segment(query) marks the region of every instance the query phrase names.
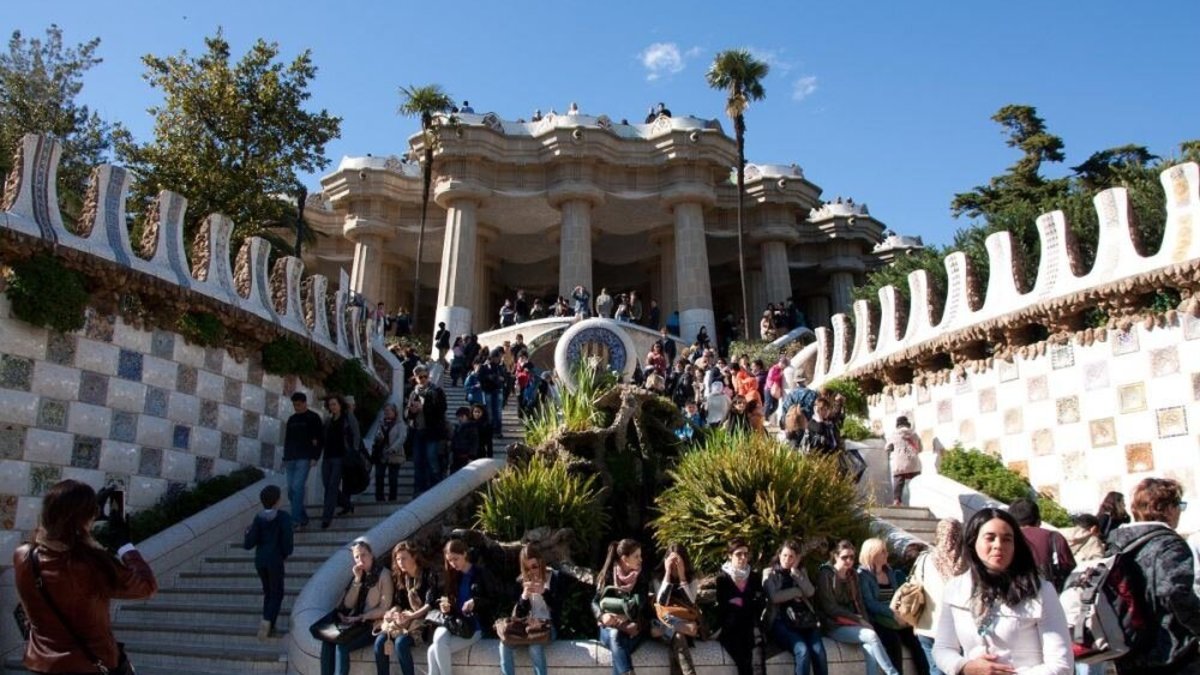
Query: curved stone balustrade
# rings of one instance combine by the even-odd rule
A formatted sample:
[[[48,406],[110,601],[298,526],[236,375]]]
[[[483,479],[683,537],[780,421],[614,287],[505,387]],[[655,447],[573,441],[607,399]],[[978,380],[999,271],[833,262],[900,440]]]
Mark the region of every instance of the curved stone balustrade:
[[[65,226],[58,206],[56,179],[62,144],[46,136],[26,134],[16,152],[14,169],[6,181],[0,229],[53,246],[57,255],[68,249],[115,266],[132,275],[144,275],[273,325],[276,329],[345,359],[361,358],[368,372],[391,390],[401,390],[402,367],[377,336],[369,334],[357,311],[347,318],[345,290],[335,293],[332,337],[327,314],[328,280],[319,275],[303,278],[304,263],[297,257],[281,256],[269,270],[271,246],[264,238],[250,237],[243,244],[231,270],[229,250],[233,224],[227,217],[214,213],[205,220],[191,247],[192,258],[190,266],[183,236],[187,198],[168,191],[161,192],[150,209],[147,227],[136,253],[131,244],[126,219],[126,203],[131,175],[125,168],[101,164],[93,172],[80,224],[72,231]],[[383,359],[392,381],[382,381],[374,365],[374,358]],[[338,288],[349,289],[349,279],[343,270]]]
[[[832,378],[847,376],[887,381],[889,369],[911,369],[942,354],[969,353],[972,345],[994,345],[1007,334],[1033,324],[1045,325],[1053,331],[1066,329],[1074,316],[1093,306],[1123,306],[1122,299],[1169,287],[1182,290],[1190,311],[1200,310],[1200,305],[1191,295],[1200,285],[1200,165],[1184,162],[1160,173],[1167,200],[1167,215],[1161,247],[1150,256],[1139,253],[1126,189],[1117,187],[1098,193],[1093,200],[1099,219],[1097,251],[1092,268],[1085,270],[1072,241],[1065,217],[1060,210],[1045,214],[1036,219],[1042,252],[1032,290],[1023,293],[1010,232],[993,233],[985,240],[990,272],[985,292],[981,296],[965,254],[957,252],[944,258],[948,284],[941,318],[935,324],[927,274],[921,270],[908,276],[910,304],[902,309],[893,286],[879,290],[879,325],[875,327],[867,301],[855,302],[853,325],[844,315],[834,316],[832,330],[818,327],[815,357],[811,382],[816,386]],[[862,205],[828,204],[821,208],[858,208]]]

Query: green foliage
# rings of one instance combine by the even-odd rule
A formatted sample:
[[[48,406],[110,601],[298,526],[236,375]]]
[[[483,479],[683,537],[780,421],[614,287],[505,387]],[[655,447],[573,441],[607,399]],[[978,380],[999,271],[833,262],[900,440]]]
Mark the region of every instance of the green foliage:
[[[868,425],[867,420],[856,415],[847,415],[842,428],[842,435],[844,439],[854,441],[861,441],[876,437]]]
[[[605,415],[596,405],[596,400],[618,382],[615,374],[599,370],[594,364],[584,359],[574,368],[575,390],[564,386],[560,388],[561,408],[545,406],[524,418],[525,442],[531,447],[538,447],[559,431],[577,432],[606,425]]]
[[[569,472],[565,463],[536,457],[523,467],[511,466],[503,470],[488,486],[476,514],[476,526],[500,541],[518,541],[527,531],[541,527],[573,529],[575,549],[587,551],[601,537],[609,517],[603,508],[603,497],[596,475],[577,475]]]
[[[856,380],[837,378],[823,384],[821,388],[823,393],[841,394],[844,398],[844,408],[847,414],[864,418],[869,416],[866,397]]]
[[[744,356],[752,362],[756,360],[761,360],[765,368],[769,368],[777,361],[780,356],[792,357],[813,340],[806,335],[785,345],[781,348],[772,348],[769,342],[760,340],[734,341],[730,343],[729,350],[730,360],[737,360]]]
[[[347,359],[323,381],[325,392],[353,396],[355,400],[355,414],[364,432],[372,424],[381,408],[384,401],[383,397],[374,388],[372,379],[357,359]]]
[[[229,43],[220,31],[205,40],[206,50],[196,58],[184,51],[166,58],[153,55],[144,56],[145,79],[165,96],[162,104],[147,110],[155,120],[154,141],[139,145],[126,130],[116,134],[117,155],[140,176],[134,188],[134,203],[146,203],[164,188],[187,195],[192,219],[187,225],[189,235],[209,213],[219,212],[230,216],[236,226],[234,243],[269,226],[295,219],[295,207],[278,196],[296,193],[300,173],[313,173],[329,165],[324,146],[340,134],[340,119],[323,110],[313,113],[303,107],[312,94],[308,88],[317,71],[307,50],[286,65],[278,61],[279,44],[257,40],[240,60],[232,63]]]
[[[176,327],[181,335],[189,342],[206,347],[212,347],[224,344],[227,333],[224,325],[213,315],[207,312],[199,311],[190,311],[179,317]]]
[[[25,39],[20,31],[12,31],[7,54],[0,53],[0,176],[7,176],[12,168],[13,151],[25,133],[49,134],[63,143],[62,158],[58,170],[58,194],[65,219],[69,224],[76,220],[81,209],[89,175],[94,166],[103,162],[111,143],[111,129],[98,115],[76,101],[82,89],[84,73],[103,61],[95,54],[100,42],[99,37],[70,48],[64,46],[62,30],[53,23],[46,31],[45,39],[33,38]]]
[[[1036,498],[1043,521],[1059,527],[1072,525],[1069,513],[1050,496],[1036,494],[1027,479],[1005,466],[1000,458],[975,449],[965,449],[958,444],[943,454],[939,467],[940,474],[1008,505],[1018,499]]]
[[[719,430],[709,436],[703,448],[685,454],[670,475],[675,481],[655,500],[659,515],[651,524],[660,547],[677,542],[686,548],[698,569],[713,569],[725,559],[725,547],[732,537],[747,539],[759,566],[763,566],[785,538],[798,538],[814,542],[845,538],[861,541],[869,535],[865,500],[850,479],[839,474],[834,457],[803,455],[766,434],[732,435]],[[823,550],[811,554],[814,560],[824,554]]]
[[[18,318],[28,323],[61,332],[69,332],[83,328],[85,320],[85,310],[89,297],[84,276],[77,271],[67,268],[57,259],[47,254],[39,253],[28,259],[12,264],[6,293],[11,303],[13,314]]]
[[[1036,499],[1041,517],[1043,522],[1061,528],[1069,527],[1073,525],[1070,513],[1053,499],[1053,497],[1047,494],[1039,494]]]
[[[866,300],[874,305],[878,305],[879,301],[878,291],[882,288],[889,285],[895,288],[902,305],[906,307],[910,296],[908,277],[910,273],[919,270],[925,270],[928,275],[931,299],[943,297],[947,285],[946,272],[942,261],[948,251],[935,246],[914,250],[896,258],[893,264],[882,267],[868,274],[864,282],[853,289],[854,300]]]
[[[263,346],[261,353],[264,371],[278,375],[294,375],[305,376],[313,374],[317,367],[317,361],[313,353],[303,345],[293,339],[285,337],[281,337]]]
[[[169,491],[154,506],[129,515],[131,538],[134,542],[140,542],[227,498],[240,490],[261,480],[265,474],[257,467],[247,466],[222,476],[217,476],[198,483],[194,488]],[[124,543],[108,540],[107,533],[103,531],[96,536],[106,546],[120,545]]]

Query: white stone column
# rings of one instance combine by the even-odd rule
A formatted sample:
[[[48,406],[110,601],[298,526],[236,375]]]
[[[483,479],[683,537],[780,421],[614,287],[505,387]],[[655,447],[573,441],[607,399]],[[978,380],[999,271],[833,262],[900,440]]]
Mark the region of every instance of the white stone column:
[[[767,241],[762,243],[760,248],[765,296],[768,303],[776,303],[785,302],[792,294],[786,242],[780,241]]]
[[[382,278],[383,265],[382,260],[383,237],[376,234],[357,234],[350,280],[352,290],[362,295],[372,304],[381,300]]]
[[[592,239],[591,216],[592,206],[588,201],[580,199],[569,199],[560,205],[562,220],[560,234],[560,269],[559,294],[570,301],[574,287],[581,284],[593,297],[598,291],[592,286]]]
[[[756,339],[760,338],[759,329],[759,322],[762,313],[766,306],[767,302],[771,301],[768,297],[764,283],[764,272],[760,270],[747,270],[749,313],[748,321],[752,324],[747,329],[748,334],[745,339]]]
[[[475,289],[474,278],[477,271],[478,246],[477,203],[471,199],[452,199],[448,201],[442,260],[440,269],[438,297],[434,328],[435,333],[439,322],[445,322],[448,330],[454,336],[472,332],[472,308],[475,304]]]
[[[850,314],[852,307],[853,273],[846,271],[837,271],[830,274],[830,310],[831,314],[843,313]]]
[[[681,332],[681,338],[689,343],[693,341],[701,326],[706,327],[709,337],[715,340],[715,326],[702,206],[694,201],[685,201],[674,205],[674,230],[676,291],[679,305]]]
[[[474,282],[475,291],[474,295],[472,323],[474,333],[484,332],[490,327],[492,322],[489,309],[489,291],[490,287],[489,270],[486,261],[486,252],[487,240],[481,234],[478,244]]]
[[[661,236],[659,241],[660,247],[660,296],[659,301],[664,325],[667,323],[672,313],[679,309],[677,298],[675,256],[675,243],[672,234],[668,233]]]

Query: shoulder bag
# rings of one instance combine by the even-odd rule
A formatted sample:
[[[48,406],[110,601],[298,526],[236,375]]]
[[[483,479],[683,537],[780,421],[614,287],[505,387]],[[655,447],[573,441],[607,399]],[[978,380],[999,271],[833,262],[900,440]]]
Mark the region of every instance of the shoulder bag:
[[[924,552],[917,560],[913,567],[913,572],[910,578],[900,585],[894,594],[890,603],[890,608],[898,621],[909,626],[915,626],[924,611],[926,603],[926,595],[923,585],[923,567],[930,553]]]
[[[363,636],[372,632],[375,622],[364,621],[348,622],[342,620],[339,614],[344,614],[341,602],[354,580],[351,580],[339,601],[338,606],[310,626],[310,634],[319,641],[334,644],[346,644],[359,639]],[[365,577],[354,606],[350,612],[350,616],[358,616],[362,614],[370,589],[379,580],[377,575],[373,582],[368,585]]]
[[[432,609],[426,616],[425,620],[427,624],[446,628],[451,635],[456,637],[469,638],[473,636],[475,632],[474,622],[469,618],[457,612],[444,613],[439,609]]]
[[[135,671],[126,654],[123,643],[118,642],[118,665],[110,670],[96,655],[82,638],[75,631],[52,599],[43,581],[39,563],[37,546],[31,549],[29,557],[35,580],[35,584],[47,605],[63,627],[75,642],[85,657],[92,662],[98,673],[105,675],[135,675]]]

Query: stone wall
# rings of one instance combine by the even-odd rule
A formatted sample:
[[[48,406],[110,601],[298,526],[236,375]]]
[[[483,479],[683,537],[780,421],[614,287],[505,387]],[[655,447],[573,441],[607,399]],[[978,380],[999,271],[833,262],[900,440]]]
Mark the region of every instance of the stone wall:
[[[1068,510],[1094,512],[1105,492],[1115,489],[1129,495],[1138,481],[1147,476],[1170,477],[1181,481],[1189,494],[1200,494],[1196,468],[1200,465],[1200,320],[1181,312],[1171,321],[1149,328],[1139,322],[1127,330],[1109,329],[1093,339],[1075,338],[1023,355],[993,360],[991,367],[955,369],[947,382],[890,387],[885,393],[871,397],[870,414],[877,429],[891,431],[897,415],[908,415],[927,448],[950,447],[956,442],[1001,456],[1009,467],[1027,476],[1036,489],[1054,494]]]

